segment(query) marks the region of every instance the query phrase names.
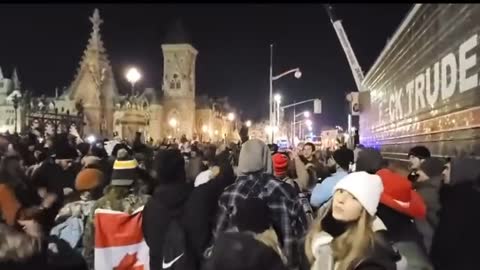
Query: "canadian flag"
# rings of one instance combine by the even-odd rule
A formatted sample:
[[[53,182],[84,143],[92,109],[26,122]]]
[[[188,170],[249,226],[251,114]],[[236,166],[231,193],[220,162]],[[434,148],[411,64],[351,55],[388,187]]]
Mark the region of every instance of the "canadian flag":
[[[144,239],[142,229],[142,216],[143,206],[131,214],[122,212],[103,209],[97,209],[95,212],[95,260],[94,262],[95,270],[149,270],[149,249]]]

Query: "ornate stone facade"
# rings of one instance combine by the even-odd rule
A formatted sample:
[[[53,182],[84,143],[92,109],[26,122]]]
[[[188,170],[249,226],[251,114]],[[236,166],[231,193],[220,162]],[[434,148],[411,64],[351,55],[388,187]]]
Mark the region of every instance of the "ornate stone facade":
[[[189,138],[218,141],[224,139],[230,140],[237,139],[235,127],[235,122],[228,121],[226,115],[234,110],[228,106],[215,107],[212,100],[204,97],[200,98],[202,102],[200,107],[196,93],[195,78],[197,50],[192,46],[186,35],[181,23],[177,22],[168,33],[166,43],[161,46],[164,57],[162,83],[162,90],[147,88],[134,96],[130,95],[120,96],[106,50],[100,35],[100,26],[103,22],[97,8],[90,19],[92,26],[92,31],[78,69],[70,86],[59,96],[48,98],[56,107],[73,115],[77,115],[78,104],[82,105],[85,125],[83,129],[85,135],[93,135],[111,138],[115,134],[126,139],[133,139],[136,132],[141,132],[145,138],[159,141],[165,138],[185,136]],[[6,96],[12,91],[15,79],[4,81],[12,85],[3,94],[0,80],[0,112],[5,104],[8,108],[4,117],[8,116],[7,122],[3,127],[11,128],[11,117],[12,105],[6,101],[2,101],[2,95]]]

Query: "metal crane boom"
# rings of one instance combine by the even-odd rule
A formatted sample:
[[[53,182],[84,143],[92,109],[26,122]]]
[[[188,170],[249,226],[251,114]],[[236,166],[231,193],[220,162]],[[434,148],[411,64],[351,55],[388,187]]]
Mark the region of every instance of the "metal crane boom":
[[[341,22],[335,15],[332,5],[326,4],[324,6],[329,16],[338,37],[345,53],[351,69],[358,91],[361,91],[362,87],[361,86],[364,78],[364,74],[359,64],[348,39]]]

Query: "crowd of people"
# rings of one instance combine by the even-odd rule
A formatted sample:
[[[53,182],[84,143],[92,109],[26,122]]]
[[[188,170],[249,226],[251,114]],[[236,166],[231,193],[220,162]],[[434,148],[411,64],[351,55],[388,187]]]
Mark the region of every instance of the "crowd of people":
[[[378,150],[358,145],[354,151],[340,145],[336,150],[315,149],[312,143],[303,143],[292,149],[279,150],[277,146],[243,136],[238,144],[208,144],[184,140],[153,146],[142,142],[139,135],[132,143],[117,140],[111,148],[111,141],[86,142],[63,133],[43,141],[33,134],[0,137],[0,269],[57,269],[100,270],[98,260],[113,257],[96,251],[107,241],[99,233],[103,228],[116,244],[139,240],[135,236],[118,233],[99,217],[100,213],[123,213],[127,215],[140,215],[138,230],[148,249],[148,265],[140,267],[135,259],[125,258],[113,269],[252,270],[258,269],[267,270],[297,269],[302,270],[424,270],[477,269],[476,248],[480,240],[480,212],[475,210],[480,203],[480,160],[467,157],[435,158],[425,146],[414,147],[408,154],[408,166],[403,162],[384,158]]]

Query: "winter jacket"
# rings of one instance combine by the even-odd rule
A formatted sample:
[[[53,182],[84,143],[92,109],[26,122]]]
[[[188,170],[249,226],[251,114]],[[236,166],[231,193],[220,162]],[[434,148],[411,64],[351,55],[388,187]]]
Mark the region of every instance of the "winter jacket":
[[[310,197],[310,202],[313,207],[319,207],[327,201],[333,196],[333,189],[336,184],[344,177],[349,173],[340,168],[337,172],[328,177],[321,183],[316,185],[312,192],[311,199]]]
[[[48,193],[54,193],[57,197],[55,203],[45,212],[46,216],[45,221],[44,228],[48,231],[54,226],[53,221],[58,212],[63,205],[65,196],[64,195],[64,188],[70,188],[74,189],[75,175],[72,175],[72,171],[65,171],[52,160],[47,160],[35,172],[32,177],[32,183],[35,189],[42,187],[46,188]]]
[[[395,246],[406,259],[408,266],[407,270],[428,270],[433,269],[430,262],[423,245],[422,237],[418,231],[414,223],[411,218],[392,209],[380,203],[377,209],[377,216],[381,219],[388,229],[386,233],[387,237],[393,242]]]
[[[189,199],[193,189],[192,184],[182,183],[176,183],[174,184],[161,184],[155,190],[151,200],[145,206],[143,213],[143,217],[142,228],[146,242],[150,250],[150,269],[162,269],[163,252],[162,252],[164,241],[166,231],[170,222],[175,218],[179,221],[182,225],[186,232],[189,243],[189,247],[193,250],[198,259],[203,251],[201,246],[205,240],[200,238],[204,238],[208,231],[198,232],[196,227],[205,228],[202,224],[206,223],[208,218],[204,216],[199,216],[195,209],[202,208],[202,202],[195,202]]]
[[[289,160],[289,170],[293,170],[292,176],[296,175],[295,181],[299,187],[301,191],[309,191],[309,189],[312,184],[312,183],[316,183],[317,179],[316,178],[312,178],[307,169],[306,166],[298,156],[293,160]],[[288,183],[290,184],[295,187],[296,186],[292,184],[294,183]]]
[[[441,176],[440,176],[424,181],[418,181],[414,183],[414,187],[421,196],[426,204],[427,210],[427,214],[426,219],[416,219],[415,223],[419,232],[420,232],[423,237],[423,241],[426,249],[429,254],[434,234],[439,222],[439,212],[441,207],[440,200],[440,189],[442,182]]]
[[[442,208],[440,214],[440,221],[436,231],[432,245],[431,256],[435,266],[435,270],[467,270],[478,269],[478,245],[480,242],[480,233],[478,233],[480,226],[480,212],[474,210],[476,206],[480,205],[480,187],[475,188],[471,182],[464,182],[458,179],[451,179],[463,183],[456,185],[443,185],[442,190],[443,195]]]
[[[116,211],[120,211],[131,214],[137,209],[146,204],[149,198],[149,196],[133,194],[129,192],[129,188],[127,187],[108,186],[106,189],[105,195],[94,203],[86,222],[83,240],[83,248],[84,246],[83,254],[90,269],[93,269],[94,261],[94,250],[95,230],[94,217],[96,209],[107,209]]]
[[[79,246],[83,237],[84,233],[85,224],[89,216],[95,201],[91,200],[82,200],[73,202],[66,205],[62,208],[56,218],[56,220],[64,220],[58,224],[50,231],[50,235],[56,236],[60,239],[65,241],[69,244],[71,248],[75,248]]]

